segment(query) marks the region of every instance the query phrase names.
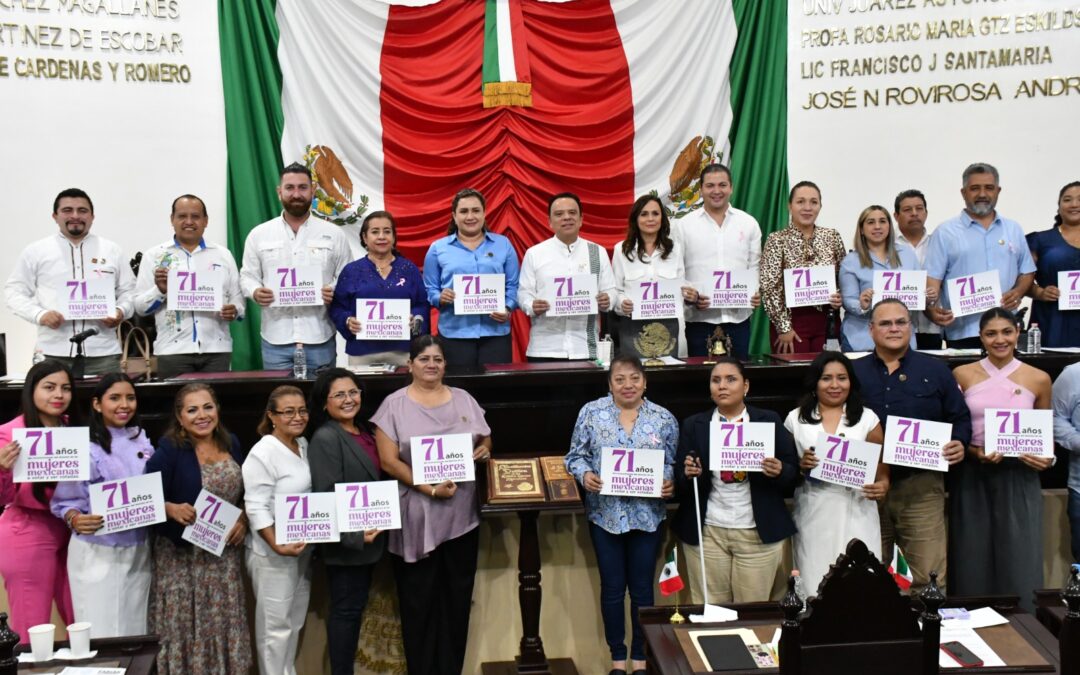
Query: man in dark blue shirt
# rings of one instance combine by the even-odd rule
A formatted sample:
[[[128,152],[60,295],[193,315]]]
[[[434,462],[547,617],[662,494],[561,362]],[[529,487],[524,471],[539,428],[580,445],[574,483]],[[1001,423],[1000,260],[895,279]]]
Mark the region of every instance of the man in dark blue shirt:
[[[952,440],[942,448],[943,456],[951,466],[961,461],[971,437],[971,416],[961,391],[948,366],[936,358],[909,349],[912,327],[911,314],[904,304],[894,299],[884,299],[873,307],[870,318],[870,331],[875,347],[873,353],[854,361],[854,370],[867,406],[874,410],[885,426],[890,415],[952,424]],[[946,585],[946,562],[945,497],[944,472],[900,466],[891,466],[891,487],[884,501],[880,502],[883,558],[891,559],[894,540],[903,552],[913,577],[912,593],[916,592],[928,583],[931,570],[938,572],[938,582],[944,593]]]

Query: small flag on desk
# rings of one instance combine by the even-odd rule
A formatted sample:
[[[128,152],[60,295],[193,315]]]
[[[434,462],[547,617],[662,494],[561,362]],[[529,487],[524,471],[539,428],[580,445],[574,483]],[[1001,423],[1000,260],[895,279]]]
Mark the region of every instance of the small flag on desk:
[[[685,588],[677,568],[677,549],[673,548],[667,557],[659,578],[659,587],[662,594],[666,596]]]
[[[910,590],[913,581],[913,577],[907,563],[906,559],[898,546],[894,543],[894,549],[892,558],[892,562],[889,568],[890,573],[901,590]]]

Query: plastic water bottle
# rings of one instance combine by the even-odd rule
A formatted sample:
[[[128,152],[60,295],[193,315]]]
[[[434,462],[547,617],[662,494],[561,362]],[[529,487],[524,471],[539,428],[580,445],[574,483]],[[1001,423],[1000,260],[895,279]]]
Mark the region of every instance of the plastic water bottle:
[[[1034,322],[1030,324],[1028,332],[1028,347],[1027,352],[1030,354],[1038,354],[1042,353],[1041,342],[1041,332],[1037,323]]]
[[[305,379],[307,376],[307,369],[306,356],[303,344],[301,343],[296,343],[296,345],[293,356],[293,374],[296,379]]]

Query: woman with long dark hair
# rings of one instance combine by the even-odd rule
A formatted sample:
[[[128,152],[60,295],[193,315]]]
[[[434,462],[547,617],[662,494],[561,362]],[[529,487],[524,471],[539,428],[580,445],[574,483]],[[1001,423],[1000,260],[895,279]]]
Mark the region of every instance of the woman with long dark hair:
[[[985,452],[985,409],[1050,409],[1052,393],[1051,379],[1046,372],[1019,361],[1015,355],[1020,326],[1014,314],[1000,307],[986,311],[979,320],[979,336],[986,354],[982,360],[954,368],[953,373],[963,393],[973,420],[971,442],[966,460],[952,467],[949,512],[951,524],[949,542],[949,590],[954,595],[1017,595],[1025,609],[1033,611],[1032,590],[1043,587],[1042,497],[1039,473],[1053,465],[1053,458],[1027,455],[1007,459],[997,452]]]
[[[350,365],[385,363],[400,365],[405,363],[410,339],[398,340],[369,339],[361,333],[362,324],[357,318],[357,300],[404,299],[410,301],[409,324],[412,337],[430,331],[430,307],[425,294],[424,283],[418,268],[396,250],[397,234],[396,221],[389,211],[376,211],[367,215],[361,225],[359,236],[367,255],[346,264],[338,278],[329,312],[330,318],[345,341]]]
[[[1053,226],[1048,230],[1026,234],[1027,243],[1037,266],[1035,280],[1028,293],[1033,299],[1030,322],[1039,324],[1042,336],[1042,347],[1080,347],[1080,311],[1061,311],[1058,307],[1058,301],[1063,290],[1067,293],[1072,288],[1061,289],[1058,285],[1058,273],[1080,270],[1080,181],[1073,181],[1062,187],[1059,193],[1058,207]]]
[[[102,377],[92,394],[90,419],[90,481],[60,482],[51,500],[52,513],[66,522],[75,534],[70,540],[67,563],[75,620],[91,623],[91,637],[96,638],[141,635],[147,633],[147,610],[151,577],[151,556],[146,527],[105,535],[94,534],[104,526],[103,516],[90,511],[89,485],[143,474],[154,449],[138,422],[136,393],[132,383],[124,373],[114,372]]]
[[[617,291],[614,309],[619,316],[620,352],[642,356],[633,344],[633,338],[638,335],[645,324],[656,323],[663,325],[671,337],[678,341],[673,355],[685,357],[687,353],[683,309],[683,303],[696,300],[697,292],[685,280],[684,258],[681,243],[671,237],[671,225],[661,200],[653,195],[644,195],[635,201],[629,215],[626,236],[614,249],[612,265]],[[661,320],[631,320],[636,299],[641,297],[640,283],[648,281],[662,280],[679,281],[681,294],[677,301],[678,314],[676,318]]]
[[[311,411],[309,457],[313,492],[333,492],[335,484],[376,481],[380,479],[380,463],[375,441],[366,425],[357,417],[361,409],[363,388],[357,375],[343,368],[334,368],[320,374],[313,384],[310,400]],[[332,675],[352,675],[363,614],[366,607],[374,568],[385,550],[387,536],[380,537],[378,529],[364,532],[343,532],[339,543],[320,544],[320,553],[327,571],[330,608],[327,617],[327,640]]]
[[[14,429],[68,426],[71,422],[68,412],[72,399],[72,375],[68,367],[57,360],[46,360],[33,366],[28,373],[22,390],[20,415],[0,427],[0,503],[5,507],[0,518],[0,575],[4,580],[11,616],[10,625],[24,643],[28,641],[27,627],[50,622],[54,600],[63,621],[74,621],[66,562],[70,535],[66,526],[49,512],[49,503],[57,483],[13,483],[12,467],[22,448],[11,439]]]
[[[220,406],[212,387],[201,382],[182,386],[174,399],[173,417],[145,471],[161,471],[167,521],[156,526],[153,554],[154,569],[149,610],[149,629],[161,636],[161,649],[156,664],[161,675],[217,675],[246,674],[253,662],[242,578],[242,547],[247,531],[247,519],[243,514],[227,536],[227,544],[220,558],[181,539],[184,527],[196,523],[195,503],[202,489],[235,506],[243,507],[242,455],[239,440],[220,424]]]
[[[798,531],[794,538],[794,564],[807,584],[808,593],[815,591],[829,567],[844,550],[850,539],[859,538],[881,559],[881,536],[877,502],[884,498],[889,486],[889,468],[879,458],[874,481],[857,490],[805,476],[805,480],[796,488],[794,516]],[[841,353],[828,351],[820,354],[810,365],[804,380],[803,393],[799,406],[787,415],[785,426],[793,435],[802,471],[808,472],[819,464],[815,446],[820,432],[879,444],[883,442],[883,431],[877,415],[863,404],[860,388],[849,359]]]
[[[448,364],[452,367],[474,367],[488,363],[508,363],[512,361],[512,350],[510,317],[517,304],[518,282],[520,267],[517,254],[507,237],[490,231],[486,222],[486,203],[482,194],[474,189],[468,188],[458,192],[453,199],[447,236],[433,241],[424,260],[424,280],[429,303],[439,310],[438,330],[443,339]],[[456,296],[453,285],[455,275],[503,274],[505,278],[505,306],[488,314],[459,315],[453,310]]]

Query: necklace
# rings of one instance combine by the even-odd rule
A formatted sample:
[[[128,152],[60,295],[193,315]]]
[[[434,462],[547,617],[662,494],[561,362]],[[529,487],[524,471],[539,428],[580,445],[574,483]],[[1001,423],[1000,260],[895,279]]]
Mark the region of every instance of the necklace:
[[[372,256],[368,255],[369,259],[375,267],[377,271],[381,276],[385,276],[387,272],[388,273],[395,258],[391,255],[384,265],[380,265]]]

